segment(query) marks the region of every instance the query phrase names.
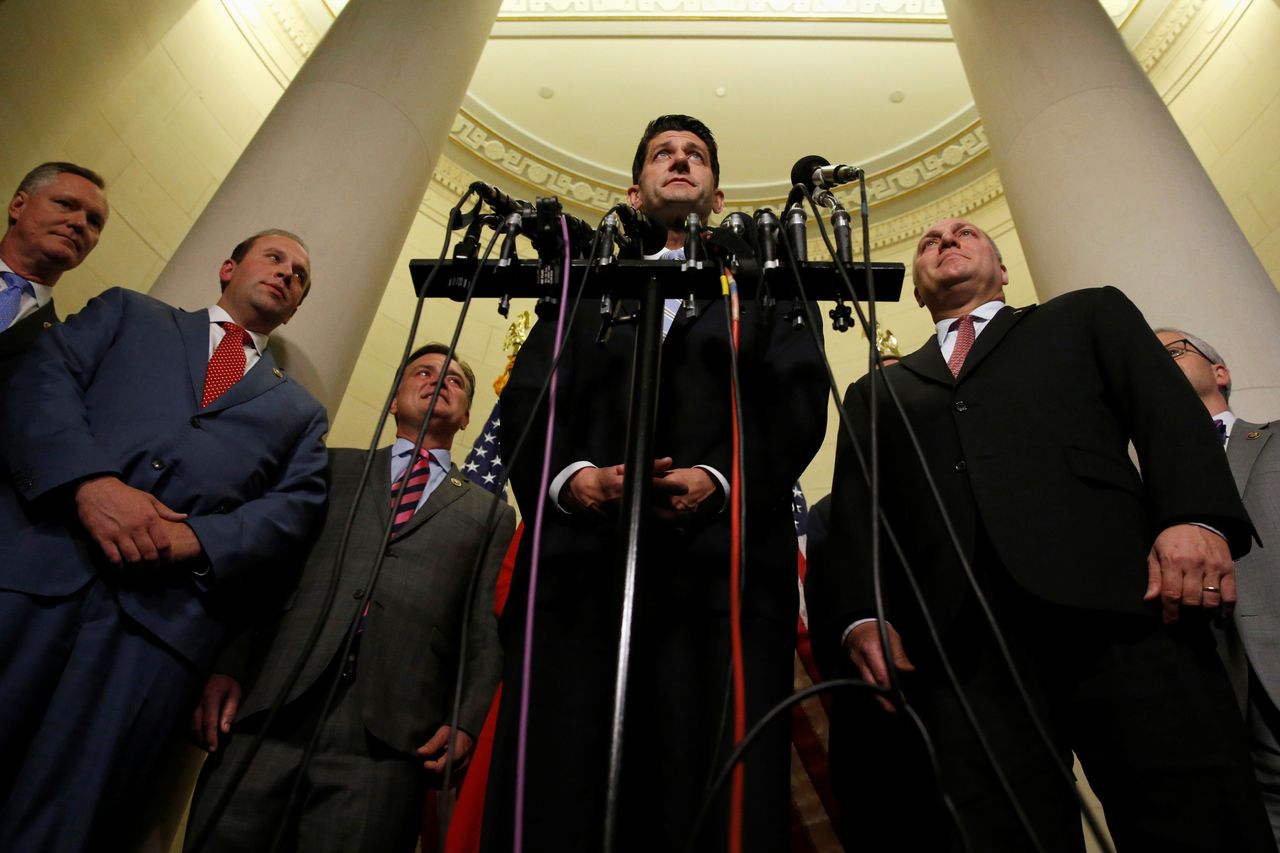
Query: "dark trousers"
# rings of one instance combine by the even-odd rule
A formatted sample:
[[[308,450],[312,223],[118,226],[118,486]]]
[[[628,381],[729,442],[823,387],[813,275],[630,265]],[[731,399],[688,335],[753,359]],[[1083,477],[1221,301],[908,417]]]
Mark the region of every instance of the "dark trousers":
[[[685,848],[712,774],[722,766],[731,751],[732,717],[725,700],[730,661],[727,615],[692,603],[693,596],[669,595],[661,605],[640,594],[626,716],[622,774],[615,851],[677,851]],[[578,598],[538,608],[526,764],[523,836],[525,852],[588,853],[602,849],[617,638],[615,607]],[[517,723],[521,675],[523,618],[524,603],[512,598],[504,628],[505,660],[503,698],[485,809],[484,851],[497,853],[512,850]],[[744,850],[771,853],[787,849],[790,750],[789,715],[784,713],[746,757]],[[795,624],[749,616],[744,618],[748,727],[792,690]],[[728,822],[726,784],[692,850],[724,850]]]
[[[199,676],[193,666],[131,620],[120,609],[112,586],[96,579],[71,596],[50,599],[0,590],[0,697],[0,797],[0,851],[85,851],[130,849],[140,827],[131,826],[165,737],[187,719],[199,688]]]
[[[309,853],[412,852],[420,829],[427,775],[419,762],[394,750],[369,734],[363,721],[353,680],[344,676],[328,716],[320,723],[320,710],[337,668],[336,661],[309,691],[281,711],[224,809],[215,816],[212,809],[224,796],[236,768],[243,762],[266,714],[235,726],[229,739],[206,762],[195,790],[184,850],[193,853],[196,837],[203,833],[207,839],[198,853],[235,853],[270,849],[278,829],[283,825],[284,841],[279,850]],[[304,775],[294,810],[286,815],[285,807],[307,745],[318,722],[322,726],[316,748]],[[212,832],[204,833],[212,818],[215,822]]]
[[[1276,850],[1250,768],[1245,739],[1231,691],[1202,615],[1188,612],[1177,627],[1163,626],[1155,612],[1150,617],[1070,610],[1032,598],[989,564],[984,583],[1035,709],[1047,728],[1052,750],[1043,747],[973,596],[944,635],[944,645],[994,754],[1044,851],[1084,851],[1078,805],[1055,763],[1069,768],[1074,750],[1103,806],[1117,851],[1272,851]],[[907,649],[919,672],[904,677],[904,691],[929,730],[941,765],[944,789],[951,795],[972,851],[1035,850],[972,730],[925,637],[912,636]],[[940,832],[950,849],[964,849],[948,827]]]

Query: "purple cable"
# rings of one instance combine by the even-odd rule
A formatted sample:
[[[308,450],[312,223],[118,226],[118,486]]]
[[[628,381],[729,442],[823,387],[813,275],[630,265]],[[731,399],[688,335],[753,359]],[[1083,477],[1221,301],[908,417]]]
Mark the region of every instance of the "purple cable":
[[[534,522],[524,639],[517,747],[517,775],[515,787],[515,807],[513,849],[515,853],[522,852],[526,754],[534,616],[542,525],[547,496],[557,389],[557,376],[553,372],[549,388],[547,425],[544,446],[542,471]],[[554,341],[553,358],[561,349],[571,269],[570,239],[566,219],[562,214],[560,221],[565,251],[561,297]]]

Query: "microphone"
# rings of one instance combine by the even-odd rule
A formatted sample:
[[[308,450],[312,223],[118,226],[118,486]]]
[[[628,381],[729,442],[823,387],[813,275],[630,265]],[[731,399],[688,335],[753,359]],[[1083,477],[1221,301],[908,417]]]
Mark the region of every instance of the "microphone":
[[[514,200],[499,188],[480,181],[475,181],[469,187],[498,214],[504,217],[514,212],[522,212],[529,203],[518,200]]]
[[[538,232],[540,227],[536,224],[537,209],[526,201],[512,198],[500,189],[481,181],[475,181],[469,187],[500,216],[508,217],[512,214],[519,214],[523,222],[523,230],[533,243],[535,248],[539,248]],[[586,257],[589,253],[594,237],[594,231],[590,225],[578,218],[564,213],[570,235],[570,243],[572,251],[577,257]],[[558,229],[543,234],[545,242],[558,248],[560,240]]]
[[[809,155],[798,160],[791,170],[792,185],[799,184],[807,188],[815,203],[819,205],[834,206],[836,200],[830,189],[858,180],[862,173],[859,168],[846,165],[831,165],[826,158],[816,155]]]
[[[626,204],[618,204],[610,211],[615,213],[623,224],[623,228],[633,247],[638,243],[639,253],[637,257],[656,254],[665,248],[669,229],[665,225]]]
[[[816,169],[813,175],[814,182],[821,186],[829,189],[857,181],[862,173],[861,169],[847,165],[831,165],[827,164]]]

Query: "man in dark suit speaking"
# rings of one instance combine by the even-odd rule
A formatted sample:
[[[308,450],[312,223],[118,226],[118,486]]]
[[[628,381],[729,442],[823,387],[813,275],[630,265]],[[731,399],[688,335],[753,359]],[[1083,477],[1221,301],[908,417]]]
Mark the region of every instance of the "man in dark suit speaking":
[[[903,572],[914,572],[959,682],[1030,825],[1045,850],[1083,851],[1078,809],[1056,762],[1069,766],[1072,749],[1080,757],[1119,850],[1274,850],[1249,768],[1242,731],[1204,616],[1235,602],[1232,555],[1247,552],[1253,533],[1206,415],[1132,303],[1114,288],[1073,291],[1036,308],[1014,309],[1002,303],[1007,274],[994,242],[973,224],[950,218],[924,231],[913,265],[916,300],[933,315],[938,331],[920,350],[850,386],[845,401],[866,449],[867,411],[873,384],[881,401],[882,510],[905,555],[906,567],[884,545],[889,651],[903,675],[904,693],[931,733],[941,766],[943,789],[952,797],[973,850],[1031,849],[1031,844],[958,704]],[[815,643],[842,644],[857,674],[883,685],[889,681],[874,614],[868,541],[869,492],[853,449],[843,435],[837,451],[830,551],[846,565],[833,564],[820,588],[806,589]],[[1042,746],[964,575],[963,558],[993,610],[1052,745],[1052,754]],[[926,478],[931,473],[959,542],[953,547]],[[905,432],[909,423],[921,441],[919,457]],[[903,407],[900,414],[883,388],[891,383]],[[1141,477],[1127,456],[1131,440],[1141,463]]]
[[[82,312],[44,333],[6,389],[0,414],[8,479],[0,487],[0,647],[6,650],[0,683],[6,701],[0,705],[0,850],[81,850],[121,836],[121,819],[147,782],[159,745],[192,705],[231,618],[305,540],[323,506],[326,416],[318,401],[279,370],[266,346],[268,334],[292,317],[310,285],[310,258],[300,240],[284,231],[266,231],[241,242],[219,268],[222,295],[210,309],[188,313],[132,291],[112,288],[90,302]]]
[[[310,851],[413,851],[426,784],[443,771],[456,672],[465,638],[466,672],[455,758],[461,767],[483,722],[502,666],[493,606],[495,578],[514,530],[514,510],[504,505],[487,528],[491,503],[498,498],[464,478],[449,456],[454,437],[467,424],[475,379],[470,367],[455,358],[442,373],[447,347],[430,343],[411,354],[392,407],[397,433],[395,445],[379,450],[356,511],[335,599],[323,610],[339,544],[365,463],[365,452],[353,449],[331,449],[330,500],[324,526],[306,561],[297,590],[287,597],[285,609],[253,635],[248,655],[211,677],[193,720],[194,732],[210,751],[193,804],[187,846],[202,832],[299,657],[306,661],[277,718],[202,850],[235,851],[267,849],[283,821],[294,849]],[[318,750],[302,777],[302,812],[286,815],[283,809],[315,726],[323,726]],[[395,515],[392,537],[375,590],[367,597],[363,588],[390,515]],[[409,458],[436,385],[441,388],[417,464]],[[480,551],[488,547],[473,601],[466,601],[470,572]],[[355,651],[344,660],[339,654],[353,619],[361,620]],[[332,709],[322,722],[319,712],[335,679],[341,679]],[[394,512],[390,500],[405,475],[409,481]],[[319,619],[325,625],[315,646],[305,645]],[[462,637],[463,615],[470,605],[469,633]]]
[[[672,850],[684,847],[713,771],[728,755],[733,726],[722,724],[730,666],[728,603],[731,534],[728,490],[731,473],[730,340],[722,301],[701,300],[694,315],[678,300],[670,300],[661,355],[654,456],[651,470],[653,505],[645,562],[638,569],[617,850]],[[618,325],[604,346],[596,344],[599,317],[584,309],[566,335],[541,545],[528,727],[523,840],[525,851],[593,850],[601,847],[621,595],[617,569],[618,521],[635,328]],[[743,303],[740,356],[747,534],[743,614],[747,726],[791,692],[797,611],[796,541],[791,510],[791,488],[823,440],[826,408],[822,367],[809,330],[785,319],[791,303]],[[674,114],[651,121],[637,147],[628,197],[633,206],[667,227],[667,247],[657,258],[683,258],[686,216],[696,212],[703,224],[723,206],[716,141],[702,121]],[[523,536],[502,625],[506,670],[486,820],[486,850],[511,850],[519,697],[533,535]],[[777,851],[787,846],[789,739],[785,722],[770,730],[747,759],[745,841],[747,850]],[[533,411],[533,400],[551,365],[555,323],[537,323],[520,353],[503,397],[502,444],[505,460],[525,422],[545,428],[546,407]],[[536,434],[511,472],[517,499],[529,519],[539,499],[543,438]],[[727,835],[727,810],[714,813],[696,850],[718,850]]]
[[[30,171],[21,181],[7,207],[8,226],[0,240],[0,386],[17,367],[19,357],[33,345],[38,335],[58,320],[53,301],[53,288],[64,273],[78,266],[96,246],[109,213],[103,193],[104,181],[96,172],[68,162],[48,162]]]

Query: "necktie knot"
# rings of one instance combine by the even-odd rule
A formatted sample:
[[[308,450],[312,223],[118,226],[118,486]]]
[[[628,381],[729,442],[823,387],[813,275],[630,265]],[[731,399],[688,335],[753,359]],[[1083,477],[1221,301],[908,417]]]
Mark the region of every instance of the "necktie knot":
[[[966,358],[974,343],[976,336],[973,314],[966,314],[956,319],[952,324],[949,330],[955,330],[957,334],[955,343],[950,357],[947,363],[953,375],[958,377]]]
[[[1228,437],[1227,427],[1225,421],[1219,418],[1214,418],[1214,424],[1220,439],[1224,445]]]
[[[6,285],[6,289],[0,292],[0,331],[4,331],[10,327],[20,311],[22,298],[26,294],[34,297],[34,289],[31,283],[21,276],[10,271],[2,271],[0,275]]]

